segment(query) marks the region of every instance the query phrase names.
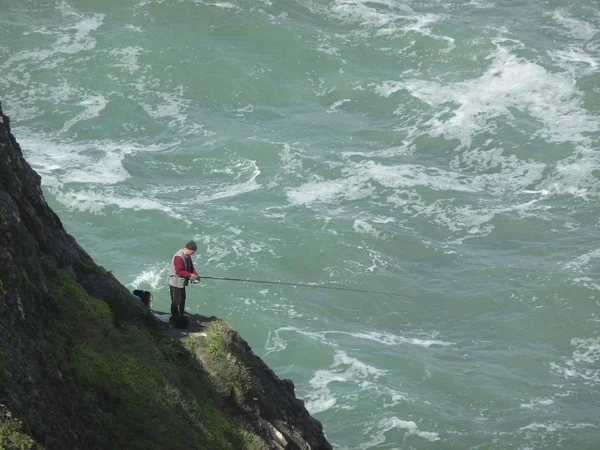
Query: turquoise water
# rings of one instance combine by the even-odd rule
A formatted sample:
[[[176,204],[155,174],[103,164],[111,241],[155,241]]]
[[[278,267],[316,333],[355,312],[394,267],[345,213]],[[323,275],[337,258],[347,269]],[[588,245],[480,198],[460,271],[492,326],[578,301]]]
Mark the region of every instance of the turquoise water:
[[[194,261],[201,275],[316,284],[399,293],[400,297],[318,289],[209,280],[188,289],[188,310],[226,319],[281,378],[291,378],[312,415],[322,422],[329,441],[339,449],[600,449],[600,220],[600,17],[598,1],[495,1],[235,0],[219,2],[183,0],[2,1],[0,17],[0,99],[27,160],[40,173],[47,201],[81,245],[128,287],[152,290],[154,309],[168,310],[169,300],[165,282],[170,257],[192,237],[200,245]]]

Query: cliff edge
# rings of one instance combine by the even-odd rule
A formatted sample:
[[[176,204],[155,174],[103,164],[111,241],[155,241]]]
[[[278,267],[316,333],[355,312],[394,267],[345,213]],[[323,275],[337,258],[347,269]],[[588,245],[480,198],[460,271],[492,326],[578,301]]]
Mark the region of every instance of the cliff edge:
[[[225,322],[213,317],[192,316],[190,329],[174,330],[165,325],[108,272],[96,264],[65,230],[58,216],[48,206],[41,191],[40,177],[25,160],[0,105],[0,449],[233,449],[331,449],[319,422],[311,417],[300,400],[295,397],[293,382],[280,379]]]

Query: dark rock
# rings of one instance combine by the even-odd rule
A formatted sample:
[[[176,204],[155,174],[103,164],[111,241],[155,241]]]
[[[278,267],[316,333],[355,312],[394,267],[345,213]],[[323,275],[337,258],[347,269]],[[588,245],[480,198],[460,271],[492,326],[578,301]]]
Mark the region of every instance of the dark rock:
[[[163,333],[181,341],[195,337],[201,340],[211,331],[219,334],[228,352],[237,357],[241,366],[248,375],[249,388],[238,414],[255,432],[266,440],[274,440],[283,449],[331,449],[331,445],[325,439],[321,423],[310,416],[302,400],[296,398],[292,380],[282,380],[266,365],[262,359],[253,353],[248,343],[235,331],[215,317],[206,317],[194,314],[188,316],[189,321],[187,329],[168,328],[165,318],[168,314],[154,312],[155,316],[160,319],[164,328]],[[219,324],[216,328],[215,323]]]

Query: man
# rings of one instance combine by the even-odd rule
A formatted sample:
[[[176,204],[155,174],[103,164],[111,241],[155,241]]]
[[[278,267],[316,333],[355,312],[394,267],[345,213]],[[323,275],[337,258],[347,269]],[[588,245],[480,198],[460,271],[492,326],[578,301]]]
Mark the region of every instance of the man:
[[[194,268],[191,257],[197,249],[197,244],[193,241],[189,241],[184,248],[175,253],[173,257],[170,269],[168,281],[170,287],[172,323],[176,326],[180,326],[185,327],[185,320],[182,320],[185,309],[186,291],[185,287],[189,284],[189,279],[201,280]]]

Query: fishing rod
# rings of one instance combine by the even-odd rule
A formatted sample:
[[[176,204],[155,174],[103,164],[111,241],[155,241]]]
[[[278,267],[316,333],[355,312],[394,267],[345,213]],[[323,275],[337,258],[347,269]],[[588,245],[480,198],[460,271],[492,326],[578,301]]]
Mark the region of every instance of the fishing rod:
[[[200,276],[200,279],[222,280],[226,281],[247,282],[266,284],[270,284],[305,287],[346,291],[366,293],[401,297],[403,295],[389,292],[366,290],[331,286],[300,283],[281,282],[261,280],[247,279],[224,277]],[[201,281],[189,280],[193,284],[199,284]]]

